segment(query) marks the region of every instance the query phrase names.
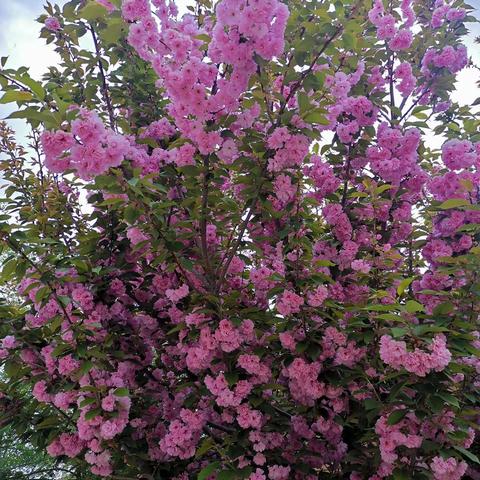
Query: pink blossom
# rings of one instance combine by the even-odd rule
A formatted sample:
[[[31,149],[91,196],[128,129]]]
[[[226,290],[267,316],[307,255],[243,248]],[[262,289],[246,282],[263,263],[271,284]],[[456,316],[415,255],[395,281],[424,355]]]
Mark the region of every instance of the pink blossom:
[[[268,473],[268,478],[272,480],[286,480],[288,479],[291,468],[288,466],[273,465],[268,468],[269,474]]]
[[[395,35],[389,42],[389,47],[394,51],[399,51],[409,49],[413,41],[413,36],[410,30],[404,29],[400,29]]]
[[[59,438],[56,438],[55,440],[48,445],[47,449],[46,449],[48,454],[53,457],[57,457],[63,455],[64,453],[64,449]]]
[[[184,284],[182,284],[179,288],[175,289],[166,289],[165,294],[169,300],[173,303],[177,303],[184,298],[189,295],[189,289],[188,285]]]
[[[435,456],[430,464],[431,469],[435,480],[458,480],[462,478],[465,473],[467,469],[467,465],[464,461],[458,462],[455,458],[451,457],[445,459],[439,456]]]
[[[355,271],[367,274],[369,273],[371,269],[371,265],[367,262],[363,260],[353,260],[351,264],[351,268]]]
[[[41,380],[41,381],[36,382],[33,388],[32,395],[40,402],[47,403],[51,401],[51,397],[52,396],[47,393],[47,384],[45,380]]]
[[[136,245],[143,242],[148,240],[148,237],[137,227],[132,227],[127,230],[127,237],[133,245]]]
[[[16,338],[10,334],[2,339],[2,347],[5,349],[12,349],[16,348],[17,344]]]
[[[239,331],[235,329],[233,325],[229,320],[224,319],[221,320],[217,329],[214,335],[216,340],[219,344],[221,349],[225,352],[231,352],[237,349],[240,345],[242,340]]]
[[[319,307],[328,297],[328,290],[326,287],[322,286],[318,286],[314,291],[310,292],[309,291],[307,303],[311,306],[314,307]]]
[[[295,358],[291,364],[285,368],[283,373],[289,380],[289,385],[290,393],[294,399],[304,405],[312,406],[316,400],[322,397],[325,393],[324,386],[318,382],[318,375],[321,369],[320,363],[316,363],[307,364],[302,358]]]
[[[58,370],[61,375],[67,376],[69,375],[80,367],[80,362],[72,357],[72,355],[68,355],[59,359],[58,364]]]
[[[54,32],[62,29],[61,25],[59,21],[56,17],[51,16],[46,18],[45,23],[45,27],[49,30]]]
[[[300,307],[304,304],[304,300],[300,296],[293,292],[288,290],[285,290],[280,298],[277,302],[276,306],[278,311],[281,315],[286,316],[296,313],[300,312]]]

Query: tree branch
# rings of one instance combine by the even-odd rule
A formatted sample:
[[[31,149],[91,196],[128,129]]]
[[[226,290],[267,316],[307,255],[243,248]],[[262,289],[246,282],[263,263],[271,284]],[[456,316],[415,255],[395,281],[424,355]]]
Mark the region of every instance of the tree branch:
[[[97,57],[100,76],[102,84],[102,92],[103,96],[107,109],[109,117],[110,123],[111,128],[116,131],[116,124],[112,105],[109,93],[108,88],[105,72],[103,67],[101,53],[100,48],[97,37],[94,30],[91,24],[89,27],[92,37],[94,44]]]
[[[207,234],[207,215],[208,205],[209,179],[210,159],[208,154],[204,159],[203,165],[204,169],[203,175],[202,196],[201,218],[200,223],[200,237],[202,254],[205,265],[206,274],[210,282],[212,281],[212,270],[208,253]]]
[[[259,196],[259,192],[254,199],[247,215],[243,222],[242,222],[238,237],[233,246],[228,256],[219,276],[218,282],[216,286],[216,292],[218,293],[224,280],[230,265],[243,239],[243,236],[248,226],[248,224],[252,216],[258,202]]]

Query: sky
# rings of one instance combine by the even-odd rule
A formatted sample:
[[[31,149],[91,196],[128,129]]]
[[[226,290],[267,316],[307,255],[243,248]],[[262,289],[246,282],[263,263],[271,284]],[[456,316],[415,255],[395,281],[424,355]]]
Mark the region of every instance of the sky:
[[[29,66],[31,77],[39,79],[46,70],[48,66],[57,63],[58,57],[51,46],[46,45],[43,39],[38,38],[40,26],[35,20],[43,11],[44,0],[0,0],[0,56],[9,56],[7,67],[17,68],[23,65]],[[462,104],[472,103],[480,95],[479,89],[476,84],[480,79],[480,71],[471,68],[461,71],[458,77],[458,87],[452,98]],[[473,43],[475,36],[480,36],[480,24],[475,24],[466,43],[470,54],[476,64],[480,66],[480,46]],[[25,131],[19,120],[12,124],[21,136]],[[480,17],[480,0],[470,0],[470,4],[477,9],[477,17]],[[9,114],[9,106],[0,106],[0,118],[3,118]],[[177,0],[177,4],[181,8],[190,2],[186,0]],[[68,0],[55,0],[58,4],[63,5]],[[473,24],[468,24],[471,28]]]

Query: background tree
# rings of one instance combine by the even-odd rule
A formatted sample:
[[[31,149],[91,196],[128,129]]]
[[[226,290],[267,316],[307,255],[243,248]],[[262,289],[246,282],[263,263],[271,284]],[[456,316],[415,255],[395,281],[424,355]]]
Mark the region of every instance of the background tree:
[[[113,478],[186,479],[420,479],[453,480],[478,476],[478,315],[480,123],[474,106],[459,106],[450,101],[456,74],[470,63],[462,40],[473,9],[462,2],[356,1],[199,0],[181,17],[174,3],[160,0],[71,1],[62,7],[47,4],[41,35],[56,47],[63,60],[38,83],[23,69],[2,68],[0,78],[4,94],[0,102],[19,104],[10,118],[25,118],[33,128],[29,151],[17,145],[6,125],[0,130],[5,212],[0,228],[4,255],[2,281],[16,284],[23,303],[5,305],[0,354],[8,380],[2,392],[18,409],[2,418],[28,440],[80,474]],[[432,141],[432,135],[442,138],[440,149]]]

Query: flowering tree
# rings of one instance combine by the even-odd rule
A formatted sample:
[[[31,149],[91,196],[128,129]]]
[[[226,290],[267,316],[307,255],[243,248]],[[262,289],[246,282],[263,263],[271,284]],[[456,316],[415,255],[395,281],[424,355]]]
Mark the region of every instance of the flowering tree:
[[[18,146],[6,124],[1,127],[4,216],[0,228],[5,261],[1,275],[4,283],[17,286],[21,301],[2,304],[2,360],[8,380],[2,384],[3,418],[22,436],[87,477],[199,480],[436,479],[480,478],[475,434],[479,424],[480,338],[478,323],[480,291],[480,124],[474,108],[450,103],[456,74],[470,63],[462,41],[472,8],[459,1],[361,0],[199,0],[181,16],[172,0],[72,0],[62,7],[47,5],[41,36],[54,45],[62,60],[38,83],[24,69],[8,69],[3,58],[0,80],[4,93],[0,103],[16,102],[19,108],[9,117],[26,119],[32,127],[29,149]]]

